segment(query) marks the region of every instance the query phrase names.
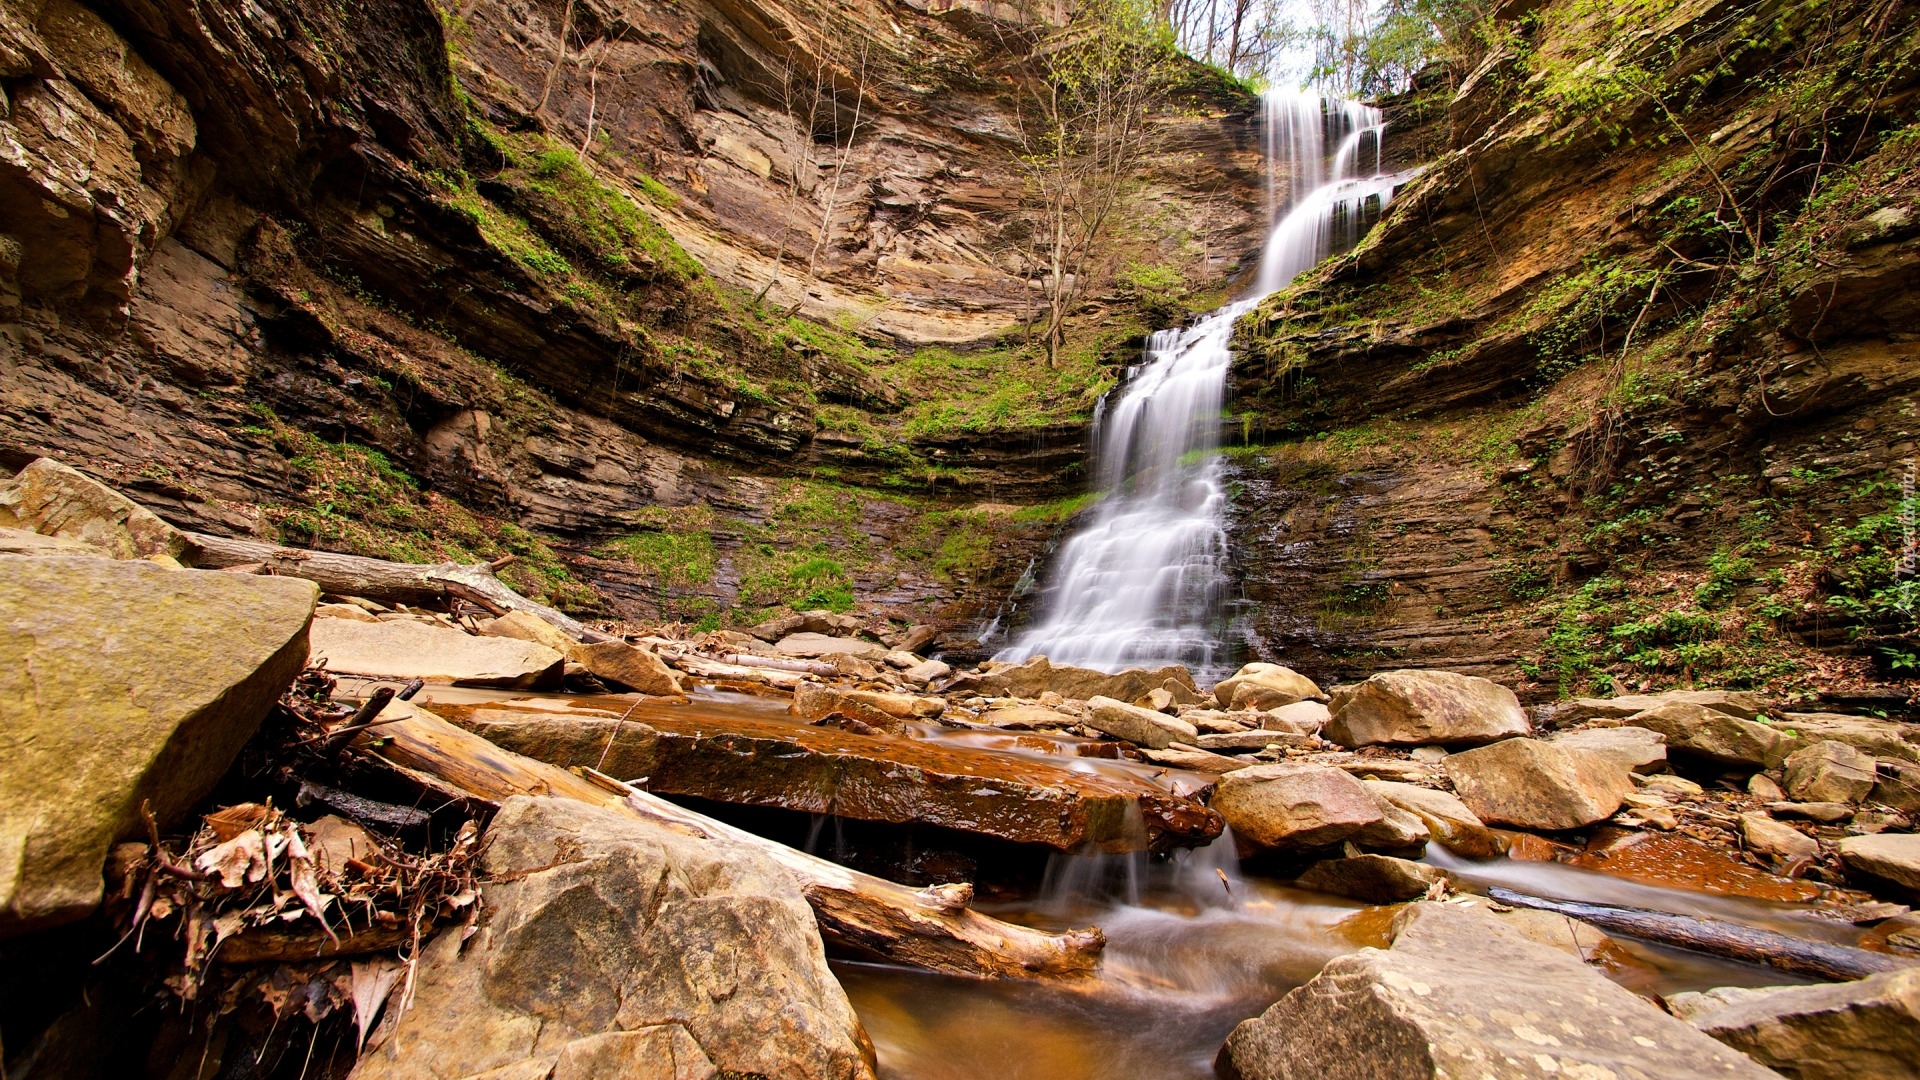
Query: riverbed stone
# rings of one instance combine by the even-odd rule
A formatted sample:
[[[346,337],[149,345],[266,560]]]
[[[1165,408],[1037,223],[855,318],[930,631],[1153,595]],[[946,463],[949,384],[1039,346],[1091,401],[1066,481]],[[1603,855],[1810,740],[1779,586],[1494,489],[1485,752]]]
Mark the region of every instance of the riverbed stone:
[[[1484,821],[1533,829],[1562,830],[1577,828],[1611,817],[1634,786],[1630,774],[1611,759],[1591,751],[1563,748],[1552,743],[1530,739],[1513,739],[1449,756],[1442,764],[1462,801]]]
[[[1221,707],[1232,710],[1247,709],[1267,710],[1309,700],[1324,700],[1325,696],[1318,685],[1306,677],[1283,665],[1260,662],[1245,664],[1233,675],[1215,685],[1212,692]]]
[[[520,688],[557,686],[564,660],[561,654],[540,644],[507,638],[479,637],[432,623],[402,619],[368,624],[344,619],[315,619],[309,641],[313,661],[326,660],[329,671],[385,679],[408,680],[416,677],[429,682]]]
[[[480,624],[478,628],[483,636],[510,638],[541,644],[565,655],[576,645],[575,640],[545,619],[526,611],[515,610]]]
[[[1895,834],[1881,833],[1842,838],[1835,847],[1848,870],[1892,883],[1920,897],[1920,834]]]
[[[1377,799],[1417,817],[1426,825],[1431,839],[1452,850],[1471,857],[1493,857],[1502,853],[1502,845],[1479,817],[1456,796],[1450,793],[1406,783],[1381,780],[1364,780],[1363,784]]]
[[[943,661],[928,659],[908,668],[901,672],[901,677],[911,683],[925,686],[947,677],[952,673],[951,667]]]
[[[661,794],[898,824],[932,825],[1065,851],[1089,846],[1115,852],[1204,844],[1220,834],[1220,815],[1133,772],[1086,770],[1074,758],[981,753],[918,740],[885,738],[796,723],[789,719],[701,716],[695,709],[645,703],[628,716],[625,709],[543,709],[502,702],[498,706],[442,708],[445,718],[507,749],[563,768],[586,765],[622,778],[648,777],[647,789]]]
[[[1391,949],[1368,948],[1330,961],[1315,978],[1233,1031],[1222,1052],[1222,1072],[1246,1080],[1438,1080],[1449,1077],[1497,1078],[1640,1077],[1668,1080],[1755,1080],[1776,1075],[1610,981],[1573,957],[1527,939],[1484,911],[1458,904],[1417,903],[1397,917]]]
[[[1820,740],[1795,751],[1784,759],[1785,789],[1795,801],[1857,803],[1871,792],[1877,780],[1876,759],[1848,744],[1835,740]]]
[[[353,1080],[440,1080],[445,1077],[672,1077],[757,1076],[817,1080],[872,1080],[875,1065],[860,1022],[827,964],[814,916],[791,876],[763,854],[727,840],[687,834],[610,808],[521,796],[508,799],[489,828],[485,848],[487,918],[469,941],[456,926],[428,945],[416,976],[413,1004],[381,1046],[369,1050],[352,1073]]]
[[[1840,741],[1876,757],[1920,764],[1920,725],[1845,714],[1794,712],[1783,715],[1782,726],[1791,727],[1803,742],[1826,740]]]
[[[1307,700],[1263,711],[1267,714],[1261,719],[1260,726],[1272,730],[1289,730],[1305,733],[1318,732],[1331,718],[1331,712],[1326,703],[1316,700]]]
[[[140,806],[149,801],[162,829],[172,829],[216,785],[269,709],[306,662],[308,626],[318,589],[305,580],[166,569],[148,562],[81,557],[0,556],[0,936],[82,917],[99,903],[103,864],[114,840],[144,835]]]
[[[1625,724],[1655,731],[1665,736],[1669,754],[1693,758],[1726,767],[1756,770],[1777,765],[1797,746],[1796,741],[1768,725],[1688,702],[1675,700],[1631,715],[1624,720]]]
[[[1355,686],[1341,689],[1331,704],[1332,717],[1321,732],[1324,738],[1350,748],[1371,745],[1475,745],[1530,733],[1530,721],[1512,691],[1487,679],[1445,671],[1402,670],[1380,673]]]
[[[1676,703],[1690,704],[1714,710],[1741,719],[1750,720],[1761,714],[1763,707],[1759,694],[1751,691],[1707,690],[1678,690],[1654,694],[1627,695],[1611,698],[1580,698],[1557,707],[1556,718],[1564,723],[1596,718],[1624,719],[1638,713]]]
[[[1384,820],[1385,811],[1361,782],[1337,769],[1308,764],[1283,763],[1242,768],[1223,777],[1214,795],[1211,807],[1223,816],[1245,852],[1290,851],[1341,843]]]
[[[1785,861],[1818,856],[1820,849],[1819,842],[1762,812],[1748,812],[1740,815],[1740,828],[1743,840],[1749,850]]]
[[[144,559],[158,554],[182,560],[192,549],[185,535],[124,495],[55,460],[42,457],[31,462],[10,479],[0,483],[0,527],[27,529],[42,535],[68,539],[106,551],[115,559]]]
[[[1080,722],[1080,717],[1037,705],[1011,705],[988,709],[979,715],[977,722],[999,728],[1014,730],[1055,730],[1072,726]]]
[[[933,719],[945,711],[946,704],[941,698],[871,690],[852,690],[810,682],[802,682],[796,686],[790,712],[804,719],[817,720],[836,713],[876,727],[896,729],[905,721]]]
[[[596,677],[612,685],[640,693],[661,696],[679,696],[683,691],[676,674],[661,658],[650,650],[630,645],[622,641],[607,641],[589,644],[575,644],[565,652],[566,658],[580,664]]]
[[[878,661],[889,651],[884,645],[858,638],[807,632],[788,634],[775,643],[774,648],[779,655],[797,658],[823,658],[833,656],[851,656],[859,659]]]
[[[1295,881],[1295,886],[1307,890],[1341,896],[1374,904],[1391,904],[1416,899],[1426,894],[1433,884],[1446,878],[1446,871],[1428,864],[1377,854],[1363,854],[1344,858],[1323,860],[1314,864]]]
[[[1754,989],[1717,1002],[1702,995],[1704,1008],[1688,1018],[1700,1030],[1759,1062],[1798,1080],[1912,1080],[1920,1075],[1920,967],[1841,983]]]
[[[1126,702],[1134,701],[1171,680],[1190,691],[1196,689],[1191,674],[1184,666],[1171,665],[1155,669],[1129,668],[1112,674],[1091,669],[1052,664],[1046,656],[1035,656],[1018,664],[990,663],[985,671],[960,673],[947,687],[947,692],[959,696],[1012,697],[1035,699],[1048,692],[1059,693],[1064,699],[1087,700],[1097,697],[1107,697]]]
[[[1587,750],[1607,757],[1631,772],[1648,773],[1665,771],[1667,764],[1665,736],[1648,728],[1623,726],[1607,728],[1589,728],[1561,732],[1551,737],[1548,741],[1565,748]]]
[[[1150,749],[1163,750],[1176,741],[1192,744],[1198,739],[1198,729],[1183,720],[1108,697],[1097,696],[1088,701],[1089,713],[1085,723],[1099,731]]]

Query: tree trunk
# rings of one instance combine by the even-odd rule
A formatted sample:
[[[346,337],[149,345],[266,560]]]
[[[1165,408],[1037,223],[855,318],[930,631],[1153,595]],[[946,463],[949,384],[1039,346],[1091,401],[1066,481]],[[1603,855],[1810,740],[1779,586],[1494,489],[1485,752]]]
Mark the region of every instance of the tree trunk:
[[[576,640],[591,642],[610,640],[608,636],[589,629],[563,613],[525,598],[501,582],[487,564],[409,564],[327,552],[288,548],[260,541],[186,533],[195,550],[192,565],[211,569],[260,564],[270,573],[315,581],[324,591],[370,599],[383,603],[432,604],[451,598],[467,599],[498,614],[517,609],[542,618]]]
[[[917,890],[844,867],[757,836],[589,771],[589,779],[511,752],[406,702],[394,701],[382,715],[383,725],[375,730],[383,743],[367,751],[404,770],[497,804],[514,795],[558,796],[621,809],[692,835],[723,839],[754,849],[791,871],[814,910],[824,939],[862,954],[944,973],[1005,978],[1088,976],[1106,943],[1103,933],[1093,928],[1055,935],[997,920],[970,910],[971,887],[951,885]]]
[[[1831,980],[1851,980],[1882,972],[1904,970],[1917,966],[1915,962],[1848,946],[1807,940],[1709,918],[1698,918],[1629,907],[1543,899],[1496,887],[1489,890],[1489,896],[1500,903],[1555,912],[1581,919],[1602,929],[1654,943],[1766,966],[1790,973]]]

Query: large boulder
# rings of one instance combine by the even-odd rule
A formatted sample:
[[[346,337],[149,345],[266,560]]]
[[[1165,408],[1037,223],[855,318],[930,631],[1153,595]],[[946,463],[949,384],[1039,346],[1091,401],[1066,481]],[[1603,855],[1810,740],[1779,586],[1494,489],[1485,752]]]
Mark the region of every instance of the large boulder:
[[[577,645],[573,638],[548,621],[526,611],[514,610],[478,625],[480,633],[485,636],[509,638],[541,644],[564,655]]]
[[[1268,710],[1306,701],[1325,701],[1325,695],[1313,681],[1287,667],[1277,664],[1256,662],[1244,665],[1232,676],[1215,685],[1212,693],[1222,708],[1237,710],[1245,709]]]
[[[1530,733],[1529,719],[1512,691],[1487,679],[1441,671],[1403,670],[1380,673],[1355,686],[1341,689],[1332,702],[1332,718],[1321,732],[1326,739],[1350,748],[1371,745],[1475,745]]]
[[[1843,983],[1770,988],[1731,993],[1720,991],[1719,1003],[1706,995],[1697,995],[1706,1007],[1686,1017],[1704,1033],[1797,1080],[1911,1080],[1920,1076],[1920,969],[1910,969]]]
[[[1667,766],[1665,736],[1651,729],[1631,726],[1566,730],[1551,737],[1549,741],[1564,748],[1586,750],[1605,756],[1629,771],[1639,773],[1653,773],[1665,771]]]
[[[1433,885],[1447,876],[1444,870],[1425,863],[1376,854],[1361,855],[1323,860],[1314,864],[1294,882],[1298,888],[1356,899],[1372,904],[1389,904],[1420,898]]]
[[[652,651],[630,645],[622,641],[605,641],[588,644],[574,644],[563,652],[565,657],[581,665],[598,678],[608,683],[644,694],[662,696],[677,696],[683,692],[675,672]]]
[[[1636,790],[1628,772],[1612,760],[1594,752],[1567,748],[1539,740],[1514,739],[1448,756],[1443,765],[1462,801],[1484,821],[1532,829],[1559,830],[1578,828],[1609,817],[1619,809],[1625,795]]]
[[[1314,979],[1234,1030],[1222,1051],[1221,1072],[1246,1080],[1437,1080],[1448,1077],[1500,1078],[1639,1077],[1684,1080],[1756,1080],[1776,1074],[1718,1043],[1562,952],[1528,940],[1483,911],[1452,904],[1420,903],[1396,919],[1392,949],[1367,949],[1331,960]]]
[[[1380,780],[1364,780],[1363,784],[1369,792],[1384,803],[1415,816],[1427,827],[1431,839],[1450,849],[1471,857],[1491,857],[1504,853],[1501,844],[1480,818],[1456,796],[1450,793],[1406,783]]]
[[[1306,764],[1272,764],[1239,769],[1222,777],[1212,802],[1212,808],[1223,816],[1245,852],[1302,850],[1341,843],[1386,820],[1386,811],[1360,781],[1338,769]]]
[[[369,623],[331,618],[314,621],[310,644],[313,660],[325,660],[330,671],[387,679],[412,679],[468,685],[520,688],[557,686],[564,662],[561,654],[543,645],[513,638],[473,636],[452,628],[405,619]]]
[[[1741,834],[1747,848],[1756,853],[1789,862],[1796,859],[1817,857],[1820,851],[1819,841],[1759,811],[1750,811],[1739,816]]]
[[[483,925],[469,941],[454,927],[427,946],[416,977],[414,1002],[382,1045],[368,1051],[352,1073],[353,1080],[439,1080],[450,1077],[546,1078],[759,1076],[815,1080],[872,1080],[871,1048],[845,995],[829,969],[812,913],[792,878],[763,854],[728,841],[689,834],[609,808],[525,796],[508,799],[489,830],[485,858],[487,911]]]
[[[1844,864],[1851,871],[1894,884],[1920,898],[1920,834],[1896,834],[1882,833],[1842,838],[1835,846]]]
[[[159,555],[181,560],[191,548],[185,536],[152,513],[112,489],[51,458],[39,458],[0,485],[0,527],[26,529],[42,535],[81,542],[106,551],[115,559],[138,559]]]
[[[318,591],[306,580],[166,569],[150,563],[95,558],[0,556],[0,934],[79,918],[99,904],[103,866],[111,843],[143,832],[139,808],[149,802],[163,828],[177,824],[212,788],[307,659],[307,629]]]
[[[1198,731],[1193,725],[1177,718],[1111,698],[1097,696],[1089,701],[1089,713],[1085,721],[1088,726],[1107,734],[1152,749],[1164,749],[1176,741],[1192,744],[1198,737]]]
[[[868,690],[851,690],[810,682],[801,682],[795,688],[794,699],[788,711],[806,720],[818,720],[837,714],[877,727],[896,728],[904,721],[936,718],[945,710],[945,702],[941,698]]]
[[[1830,740],[1842,742],[1873,756],[1920,764],[1920,725],[1844,714],[1795,712],[1785,714],[1781,725],[1792,729],[1803,742]]]
[[[1786,793],[1795,801],[1856,803],[1867,797],[1877,782],[1876,758],[1848,744],[1834,740],[1822,740],[1795,751],[1783,760]]]
[[[1767,724],[1739,718],[1718,710],[1682,701],[1671,701],[1627,717],[1624,723],[1658,732],[1665,737],[1669,753],[1705,761],[1715,765],[1756,770],[1778,764],[1796,747],[1796,741]]]

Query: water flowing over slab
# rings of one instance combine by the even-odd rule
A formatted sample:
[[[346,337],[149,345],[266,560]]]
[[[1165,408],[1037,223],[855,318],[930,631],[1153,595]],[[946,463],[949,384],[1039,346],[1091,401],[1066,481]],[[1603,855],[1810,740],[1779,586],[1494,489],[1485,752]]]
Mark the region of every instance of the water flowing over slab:
[[[440,705],[434,707],[447,718],[514,752],[560,766],[588,765],[622,777],[648,777],[646,788],[655,792],[899,824],[928,824],[1066,851],[1089,845],[1114,852],[1204,844],[1220,833],[1220,816],[1116,764],[1101,769],[1080,758],[1058,765],[1037,758],[949,748],[925,741],[865,735],[783,721],[689,715],[685,709],[647,708],[622,721],[619,713]]]

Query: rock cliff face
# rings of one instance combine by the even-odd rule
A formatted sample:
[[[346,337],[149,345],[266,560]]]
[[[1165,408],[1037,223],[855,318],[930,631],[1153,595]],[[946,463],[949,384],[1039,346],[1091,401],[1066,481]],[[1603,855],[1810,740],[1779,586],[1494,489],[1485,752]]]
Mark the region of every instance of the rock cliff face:
[[[1538,695],[1590,685],[1726,680],[1788,688],[1871,673],[1912,669],[1911,621],[1899,598],[1899,522],[1914,444],[1916,224],[1914,15],[1859,3],[1812,11],[1743,3],[1684,2],[1611,13],[1551,2],[1503,24],[1509,36],[1474,70],[1416,96],[1394,138],[1422,140],[1439,151],[1364,243],[1242,322],[1236,385],[1249,447],[1239,455],[1238,536],[1252,646],[1323,680],[1391,663],[1442,666],[1528,683]]]
[[[1092,292],[1081,318],[1095,340],[1072,385],[1042,386],[1019,417],[901,425],[901,412],[1032,313],[1034,268],[1023,263],[1013,139],[1021,74],[1011,44],[1026,27],[1015,11],[974,5],[579,2],[434,7],[421,0],[382,0],[335,9],[288,3],[32,0],[0,12],[0,221],[0,465],[50,454],[115,482],[179,525],[395,556],[521,554],[521,588],[592,610],[695,616],[738,602],[764,607],[832,589],[964,622],[997,599],[1057,524],[1058,512],[1016,524],[980,499],[1038,502],[1076,489],[1086,406],[1140,322],[1122,294]],[[1124,238],[1121,255],[1180,267],[1197,288],[1222,280],[1256,242],[1257,165],[1243,92],[1198,80],[1168,117],[1145,176],[1143,227]],[[787,508],[836,503],[831,523]],[[988,382],[1005,348],[980,361]],[[1058,395],[1066,422],[1045,422]]]

